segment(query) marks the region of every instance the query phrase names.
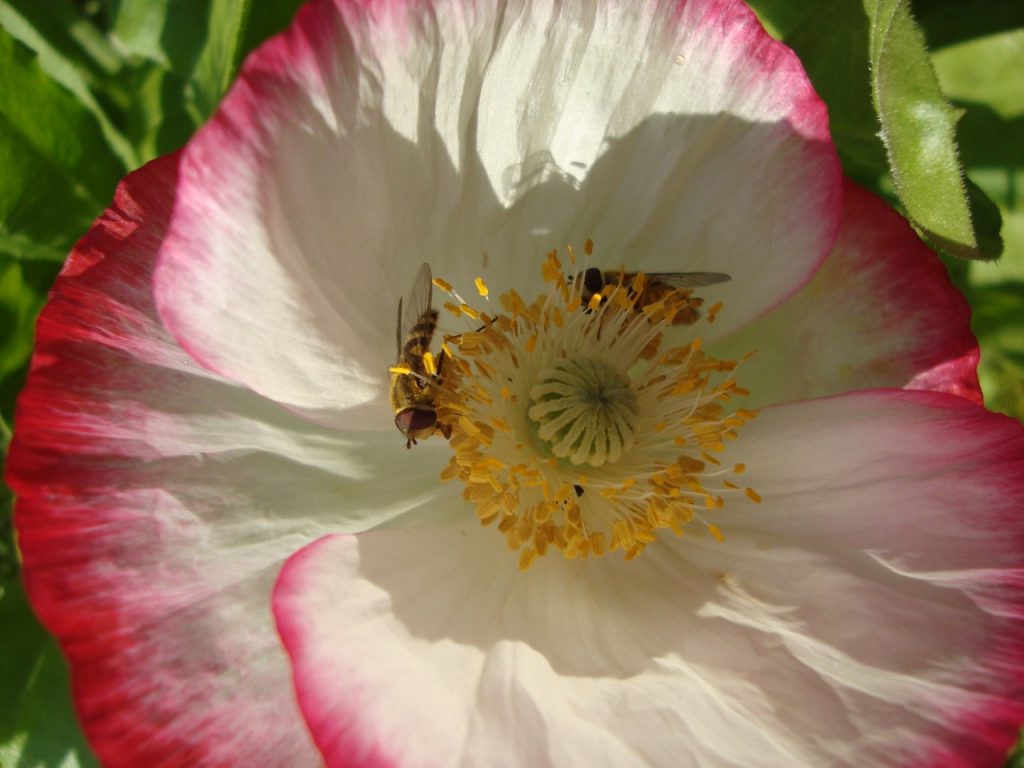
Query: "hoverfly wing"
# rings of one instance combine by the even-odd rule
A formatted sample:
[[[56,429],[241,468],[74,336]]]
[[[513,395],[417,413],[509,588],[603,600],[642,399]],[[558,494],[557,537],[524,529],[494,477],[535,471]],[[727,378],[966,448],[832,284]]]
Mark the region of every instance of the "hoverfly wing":
[[[427,373],[423,359],[423,354],[428,351],[436,323],[437,313],[432,307],[432,273],[429,265],[425,261],[419,269],[409,292],[399,303],[399,323],[397,331],[399,362],[407,364],[414,374],[422,376]]]
[[[415,277],[410,290],[404,299],[404,310],[401,317],[399,337],[403,339],[409,335],[422,317],[431,311],[432,306],[432,272],[428,263],[424,262],[419,269]]]
[[[396,361],[401,362],[403,351],[403,298],[399,298],[396,328]]]
[[[687,288],[704,287],[723,283],[731,280],[731,276],[725,273],[709,272],[680,272],[678,273],[645,273],[646,276],[652,280],[660,282],[673,288]]]

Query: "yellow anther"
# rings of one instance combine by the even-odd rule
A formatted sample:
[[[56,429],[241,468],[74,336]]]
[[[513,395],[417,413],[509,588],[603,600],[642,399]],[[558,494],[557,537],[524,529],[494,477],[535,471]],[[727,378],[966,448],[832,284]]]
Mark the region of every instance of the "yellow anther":
[[[584,253],[588,256],[592,255],[594,248],[594,244],[592,240],[588,238],[584,243]]]
[[[549,289],[528,304],[512,290],[497,294],[492,317],[464,303],[444,280],[434,281],[439,290],[452,290],[448,310],[477,321],[472,331],[445,337],[437,359],[424,358],[424,371],[440,378],[435,406],[454,456],[441,472],[443,479],[458,479],[479,520],[500,530],[524,570],[539,557],[556,550],[572,560],[614,552],[630,560],[657,540],[660,529],[682,536],[686,524],[696,519],[720,542],[722,532],[699,516],[723,507],[725,493],[741,490],[753,500],[757,493],[730,482],[711,466],[719,463],[715,456],[754,413],[723,404],[740,391],[730,374],[737,364],[704,355],[700,338],[673,348],[671,335],[662,332],[670,324],[692,323],[704,309],[692,290],[667,289],[653,278],[625,269],[605,276],[603,289],[585,300],[583,282],[569,278],[555,250],[546,255],[541,271]],[[539,364],[577,354],[621,356],[627,386],[650,409],[636,414],[647,435],[621,450],[630,462],[614,469],[618,455],[591,476],[572,476],[573,464],[539,448],[528,427],[531,409],[544,410],[534,394]],[[489,299],[489,287],[480,276],[473,281],[480,296]],[[568,249],[568,262],[583,263],[573,248]],[[587,241],[582,251],[591,256],[594,243]],[[404,372],[401,362],[393,371]]]
[[[412,373],[412,369],[407,366],[403,365],[398,365],[389,367],[389,372],[392,373],[402,375]]]
[[[545,556],[549,543],[545,531],[538,529],[535,533],[533,539],[533,545],[537,552],[537,556]]]
[[[433,285],[439,289],[447,293],[451,293],[452,289],[452,285],[443,279],[442,278],[434,277],[432,280]]]
[[[437,371],[435,360],[433,354],[427,350],[422,356],[425,370],[430,376],[436,375]]]
[[[557,251],[553,250],[548,253],[542,268],[542,275],[544,282],[551,283],[557,283],[560,279],[564,279],[562,266],[557,256]]]
[[[681,455],[676,460],[676,466],[685,473],[690,474],[695,474],[705,471],[705,463],[701,461],[685,455]]]
[[[459,426],[467,433],[473,436],[480,436],[481,431],[473,421],[464,415],[459,417],[458,422]]]
[[[633,293],[639,295],[643,290],[645,282],[645,277],[643,273],[636,273],[633,278],[631,288]]]
[[[719,543],[724,542],[724,535],[720,529],[716,525],[708,523],[707,528],[711,534]]]
[[[747,487],[749,488],[745,488],[744,492],[746,496],[756,503],[759,503],[763,500],[760,494],[752,488]]]

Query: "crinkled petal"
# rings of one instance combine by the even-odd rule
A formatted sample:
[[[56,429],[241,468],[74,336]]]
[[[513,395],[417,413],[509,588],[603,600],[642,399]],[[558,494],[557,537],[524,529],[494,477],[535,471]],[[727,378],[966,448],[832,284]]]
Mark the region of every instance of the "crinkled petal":
[[[796,766],[922,765],[998,766],[1024,713],[1021,660],[1024,437],[1020,425],[951,396],[930,393],[873,392],[769,409],[748,426],[734,449],[753,462],[749,478],[766,496],[761,506],[734,501],[717,520],[726,535],[721,544],[694,524],[682,539],[667,537],[630,562],[608,557],[579,562],[548,554],[522,574],[500,535],[473,522],[421,531],[383,530],[322,538],[288,560],[275,590],[273,610],[291,658],[300,705],[328,765],[477,766],[565,765]]]
[[[748,8],[736,0],[630,5],[584,2],[434,3],[321,1],[302,9],[293,28],[253,55],[219,112],[186,148],[175,213],[158,269],[157,294],[162,318],[199,362],[321,422],[351,426],[379,423],[388,366],[394,363],[395,309],[424,259],[469,297],[475,275],[483,275],[497,292],[513,287],[529,297],[537,286],[538,263],[547,250],[594,238],[600,266],[667,271],[715,270],[734,277],[708,294],[730,306],[717,327],[723,333],[760,315],[806,282],[832,243],[840,214],[839,167],[827,132],[826,113],[792,52],[766,35]]]
[[[776,612],[772,633],[799,663],[819,670],[846,710],[884,712],[881,722],[861,737],[882,755],[890,743],[899,746],[900,765],[1000,766],[1024,716],[1024,517],[1024,430],[1019,423],[944,393],[882,390],[857,393],[767,409],[745,428],[725,457],[725,463],[742,453],[748,469],[743,478],[765,498],[755,509],[729,503],[718,522],[726,537],[722,548],[735,547],[741,552],[724,570],[736,599],[723,612],[746,611],[747,618]],[[860,702],[850,696],[851,688],[864,694]],[[701,560],[710,565],[716,557],[709,552]]]
[[[981,404],[982,398],[977,376],[978,345],[970,329],[970,308],[961,294],[954,288],[942,263],[919,239],[904,220],[877,197],[849,181],[844,187],[844,214],[839,236],[832,252],[810,283],[768,316],[713,347],[714,355],[735,359],[754,349],[757,353],[738,371],[739,382],[752,393],[748,404],[755,407],[873,387],[900,387],[950,392]]]
[[[106,766],[261,765],[313,766],[319,762],[293,698],[288,666],[270,614],[270,592],[281,563],[295,550],[326,531],[361,530],[423,504],[437,505],[436,473],[446,457],[428,447],[411,462],[397,432],[340,433],[313,426],[271,402],[205,371],[177,346],[160,324],[152,298],[152,269],[173,200],[178,157],[168,157],[147,166],[123,182],[112,206],[74,250],[38,322],[37,348],[26,387],[20,398],[6,479],[18,495],[15,517],[27,591],[40,618],[56,635],[71,663],[76,705],[87,736]]]

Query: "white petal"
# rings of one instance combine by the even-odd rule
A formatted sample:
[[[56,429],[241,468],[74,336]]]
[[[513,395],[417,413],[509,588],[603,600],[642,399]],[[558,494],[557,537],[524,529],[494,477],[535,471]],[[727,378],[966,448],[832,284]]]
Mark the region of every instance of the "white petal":
[[[756,352],[738,371],[737,380],[752,393],[745,406],[755,407],[873,387],[889,386],[952,392],[980,404],[982,399],[977,377],[978,347],[970,328],[970,310],[962,295],[951,284],[946,268],[897,213],[872,194],[847,181],[845,188],[843,223],[835,247],[812,281],[767,317],[714,346],[710,353],[731,360]]]
[[[364,7],[320,2],[306,9],[288,34],[254,55],[220,111],[186,148],[175,213],[157,279],[160,313],[187,349],[206,366],[323,422],[361,425],[372,416],[356,412],[379,399],[394,357],[395,307],[424,259],[469,296],[474,275],[484,274],[496,292],[513,287],[530,296],[545,251],[594,237],[602,265],[661,270],[718,270],[735,278],[708,297],[727,300],[720,332],[752,320],[805,282],[831,243],[838,220],[838,166],[825,126],[825,112],[792,53],[769,38],[742,4],[692,0],[677,15],[670,4],[645,4],[642,12],[619,5],[514,3],[496,8],[452,2]]]
[[[995,764],[1024,715],[1020,669],[1021,599],[1014,580],[1019,572],[1024,433],[1019,426],[949,395],[876,393],[769,410],[734,445],[751,461],[751,483],[768,491],[762,506],[729,504],[719,520],[726,540],[719,544],[697,526],[685,537],[654,544],[632,563],[610,558],[570,562],[553,553],[520,574],[500,535],[472,523],[419,531],[390,530],[321,539],[288,561],[275,592],[275,615],[293,663],[300,704],[328,764],[509,765],[851,766],[912,764],[923,756],[937,756],[936,764]],[[935,439],[941,434],[964,434],[961,445]]]

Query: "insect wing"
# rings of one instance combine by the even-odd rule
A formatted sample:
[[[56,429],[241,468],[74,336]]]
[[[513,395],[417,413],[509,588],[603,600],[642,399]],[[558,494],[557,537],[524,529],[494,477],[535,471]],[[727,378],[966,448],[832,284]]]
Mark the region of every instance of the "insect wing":
[[[708,272],[686,272],[684,273],[644,273],[650,280],[660,282],[673,288],[690,288],[710,286],[730,281],[732,276],[724,273]]]
[[[403,303],[404,299],[400,298],[398,305],[398,312],[396,326],[396,360],[400,362],[402,357],[403,341]]]
[[[432,298],[432,273],[429,264],[424,262],[417,273],[410,290],[403,302],[403,312],[401,316],[399,337],[401,346],[401,341],[408,337],[422,316],[426,314],[431,310]]]
[[[409,366],[414,373],[424,376],[426,372],[422,354],[428,350],[437,314],[431,307],[432,295],[432,274],[428,263],[423,263],[416,275],[409,293],[399,301],[398,324],[396,334],[398,350],[398,362]]]

